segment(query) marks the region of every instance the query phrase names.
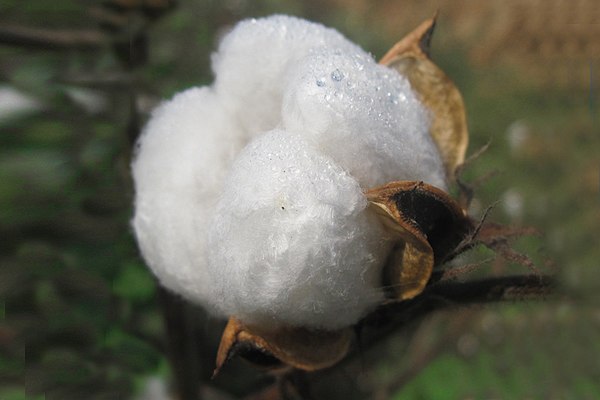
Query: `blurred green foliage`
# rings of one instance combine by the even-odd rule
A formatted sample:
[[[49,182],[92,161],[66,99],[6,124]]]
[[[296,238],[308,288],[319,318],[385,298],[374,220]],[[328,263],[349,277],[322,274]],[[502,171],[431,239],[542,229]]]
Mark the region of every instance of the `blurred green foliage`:
[[[208,57],[223,29],[241,18],[278,12],[300,15],[338,28],[349,37],[379,55],[412,26],[398,28],[398,37],[390,38],[359,22],[365,19],[331,3],[262,0],[258,1],[180,1],[176,8],[148,28],[149,60],[133,69],[125,65],[109,44],[91,51],[31,49],[0,44],[0,87],[16,89],[35,103],[29,110],[0,118],[0,316],[0,399],[123,399],[142,391],[147,376],[158,375],[168,379],[165,334],[155,284],[139,257],[129,225],[132,197],[128,168],[130,150],[127,135],[132,123],[130,93],[137,93],[139,109],[145,114],[155,102],[191,85],[208,84],[212,79]],[[471,44],[447,41],[442,49],[434,43],[434,57],[463,90],[470,124],[472,152],[491,140],[491,148],[465,172],[468,181],[496,169],[500,174],[479,188],[472,212],[479,215],[485,207],[499,201],[491,215],[494,220],[538,227],[541,237],[520,241],[520,249],[533,257],[541,268],[559,273],[562,300],[533,305],[513,304],[476,313],[455,341],[448,342],[422,373],[394,393],[393,398],[454,399],[467,398],[600,398],[600,328],[598,248],[596,242],[600,225],[598,99],[600,91],[597,81],[587,90],[532,85],[527,79],[527,71],[500,66],[481,68],[469,64],[465,50]],[[90,7],[103,7],[101,1],[40,0],[4,1],[0,3],[0,23],[63,29],[101,29]],[[359,380],[363,390],[375,390],[406,368],[405,351],[380,356],[381,374]],[[494,272],[512,272],[516,267],[494,264],[488,268]],[[443,28],[443,9],[437,38],[453,34]],[[475,343],[473,352],[460,346],[467,339]],[[444,336],[443,323],[435,333]]]

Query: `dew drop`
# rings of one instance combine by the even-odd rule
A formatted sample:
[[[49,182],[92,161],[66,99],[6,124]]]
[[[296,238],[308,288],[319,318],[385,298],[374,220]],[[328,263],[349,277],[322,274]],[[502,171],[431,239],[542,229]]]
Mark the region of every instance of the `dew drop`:
[[[338,69],[335,69],[331,74],[331,79],[335,81],[340,81],[344,78],[344,74]]]
[[[326,82],[324,78],[318,78],[316,81],[316,85],[320,87],[324,87],[326,84]]]

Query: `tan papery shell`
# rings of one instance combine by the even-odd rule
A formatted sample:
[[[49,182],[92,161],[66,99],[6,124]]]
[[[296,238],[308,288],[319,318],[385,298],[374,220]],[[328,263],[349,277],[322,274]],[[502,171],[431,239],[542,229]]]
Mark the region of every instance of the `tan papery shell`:
[[[429,58],[429,49],[431,37],[435,26],[435,17],[425,21],[391,48],[381,59],[379,63],[394,69],[407,78],[421,101],[431,113],[432,121],[430,132],[441,154],[448,178],[453,181],[456,167],[463,163],[468,143],[468,133],[464,103],[461,94],[449,77]]]

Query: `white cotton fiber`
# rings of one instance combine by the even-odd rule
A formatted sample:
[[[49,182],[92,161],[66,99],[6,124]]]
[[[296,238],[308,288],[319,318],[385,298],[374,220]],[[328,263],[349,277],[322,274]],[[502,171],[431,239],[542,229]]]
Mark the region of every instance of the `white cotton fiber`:
[[[211,225],[209,240],[209,269],[217,298],[223,299],[218,308],[227,315],[242,315],[248,322],[265,324],[284,323],[292,325],[338,328],[351,325],[382,300],[382,293],[376,289],[381,279],[379,268],[389,248],[384,233],[375,216],[366,210],[367,202],[360,187],[354,178],[299,137],[284,131],[273,131],[261,136],[246,147],[234,164]]]
[[[203,304],[210,304],[210,283],[206,271],[206,244],[207,226],[214,212],[215,204],[224,184],[225,175],[234,157],[240,150],[242,146],[235,134],[236,128],[223,110],[211,88],[194,88],[179,94],[155,110],[141,138],[132,170],[136,190],[135,211],[133,223],[138,243],[147,263],[163,284],[172,290]]]
[[[222,40],[218,51],[212,58],[215,77],[215,89],[224,104],[238,119],[246,135],[251,137],[259,133],[275,128],[281,121],[281,101],[286,84],[295,65],[316,50],[326,48],[340,53],[353,52],[364,52],[336,31],[319,24],[288,16],[277,15],[268,18],[242,21]]]
[[[377,217],[368,209],[363,190],[394,180],[421,180],[444,188],[444,172],[437,149],[428,134],[428,116],[417,100],[405,78],[375,62],[371,57],[334,30],[292,17],[278,16],[242,22],[225,37],[213,58],[214,86],[187,90],[160,106],[153,114],[139,142],[139,149],[132,166],[136,193],[133,227],[145,260],[164,286],[207,308],[212,313],[225,317],[233,315],[246,322],[272,326],[287,325],[334,329],[354,324],[381,301],[381,269],[390,247]]]
[[[283,120],[286,128],[304,132],[320,150],[329,155],[356,178],[363,187],[374,187],[395,180],[420,180],[444,188],[443,167],[437,150],[428,132],[428,116],[410,88],[409,82],[396,72],[375,63],[373,59],[360,53],[350,53],[337,54],[328,50],[322,50],[308,56],[294,69],[283,100]]]

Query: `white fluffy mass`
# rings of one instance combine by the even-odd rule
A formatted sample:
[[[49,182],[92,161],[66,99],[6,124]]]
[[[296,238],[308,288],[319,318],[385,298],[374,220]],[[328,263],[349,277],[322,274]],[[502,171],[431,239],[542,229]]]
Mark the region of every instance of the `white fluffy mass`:
[[[428,115],[414,95],[407,80],[394,71],[377,64],[372,57],[331,28],[292,17],[274,16],[241,22],[223,40],[212,61],[216,79],[213,86],[186,90],[156,109],[139,142],[139,148],[132,166],[136,195],[133,225],[144,259],[163,285],[221,316],[235,316],[248,323],[335,329],[352,325],[382,301],[381,270],[391,246],[376,216],[368,209],[363,190],[395,180],[420,180],[444,188],[444,172],[439,154],[428,133]]]

